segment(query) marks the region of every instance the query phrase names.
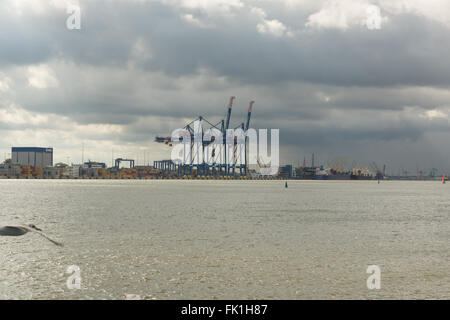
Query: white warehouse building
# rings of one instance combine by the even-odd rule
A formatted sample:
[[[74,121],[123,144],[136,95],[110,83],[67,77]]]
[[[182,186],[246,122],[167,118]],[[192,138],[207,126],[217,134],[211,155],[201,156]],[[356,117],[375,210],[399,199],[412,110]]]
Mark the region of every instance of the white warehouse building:
[[[12,164],[18,164],[24,166],[42,167],[46,167],[53,166],[53,148],[24,147],[12,147],[12,156],[11,158]]]

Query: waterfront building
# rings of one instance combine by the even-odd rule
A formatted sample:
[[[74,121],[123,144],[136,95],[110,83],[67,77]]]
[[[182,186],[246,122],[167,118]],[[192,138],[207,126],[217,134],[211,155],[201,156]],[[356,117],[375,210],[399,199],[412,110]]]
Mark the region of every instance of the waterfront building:
[[[28,147],[12,147],[11,158],[12,164],[17,164],[22,166],[39,167],[49,167],[53,166],[53,148]]]
[[[21,170],[20,165],[16,164],[0,164],[0,177],[9,178],[17,178],[20,176],[21,172]]]

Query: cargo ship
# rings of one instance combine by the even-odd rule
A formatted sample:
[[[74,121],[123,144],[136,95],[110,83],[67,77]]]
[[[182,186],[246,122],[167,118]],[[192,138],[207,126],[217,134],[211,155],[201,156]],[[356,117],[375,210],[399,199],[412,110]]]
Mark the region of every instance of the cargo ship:
[[[325,169],[321,167],[316,170],[314,177],[315,180],[351,180],[351,172],[338,172],[337,170],[330,168]]]
[[[367,168],[353,168],[351,172],[351,179],[354,180],[372,180],[376,179],[380,180],[383,178],[378,176],[374,177],[371,171]]]
[[[371,172],[367,169],[362,169],[356,168],[351,171],[338,171],[334,169],[330,168],[325,168],[323,166],[319,167],[305,167],[299,168],[299,171],[297,175],[298,179],[311,180],[373,180],[374,178]]]

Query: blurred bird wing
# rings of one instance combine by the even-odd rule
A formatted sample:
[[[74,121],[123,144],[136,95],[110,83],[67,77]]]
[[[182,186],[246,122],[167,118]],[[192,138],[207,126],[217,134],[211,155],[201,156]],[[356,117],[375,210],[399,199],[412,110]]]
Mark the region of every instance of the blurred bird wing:
[[[34,232],[36,233],[53,243],[58,246],[61,246],[62,248],[63,244],[52,239],[47,236],[41,232],[35,231]]]
[[[9,225],[7,226],[0,226],[0,235],[22,235],[30,231],[30,229],[20,225]]]

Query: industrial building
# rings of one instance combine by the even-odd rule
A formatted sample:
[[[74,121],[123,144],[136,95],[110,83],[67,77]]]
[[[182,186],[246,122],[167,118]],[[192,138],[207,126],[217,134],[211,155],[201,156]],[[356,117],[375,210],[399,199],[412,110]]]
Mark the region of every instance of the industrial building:
[[[14,164],[0,164],[0,178],[5,177],[18,178],[20,175],[21,174],[21,170],[20,165]]]
[[[93,161],[88,161],[90,162],[85,162],[82,167],[85,169],[90,168],[88,169],[95,168],[99,168],[106,169],[107,166],[106,163],[97,162]]]
[[[279,177],[283,178],[284,179],[291,179],[294,175],[294,170],[292,165],[287,165],[280,167],[279,172]]]
[[[12,164],[17,164],[22,166],[41,167],[48,167],[53,166],[53,148],[28,147],[12,147],[11,158]]]
[[[65,171],[65,176],[70,179],[78,179],[80,176],[80,170],[82,166],[83,165],[78,165],[72,164],[72,166],[67,167]]]

